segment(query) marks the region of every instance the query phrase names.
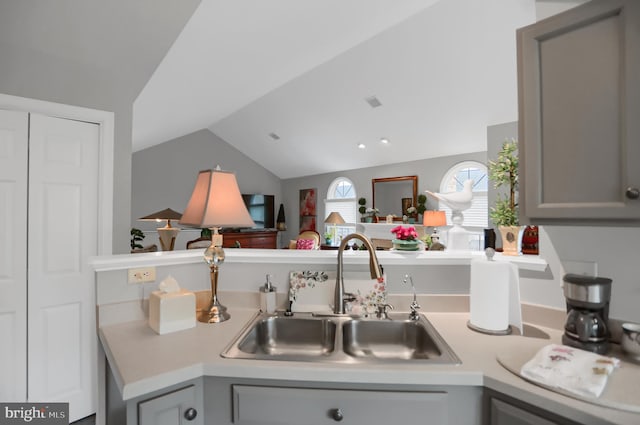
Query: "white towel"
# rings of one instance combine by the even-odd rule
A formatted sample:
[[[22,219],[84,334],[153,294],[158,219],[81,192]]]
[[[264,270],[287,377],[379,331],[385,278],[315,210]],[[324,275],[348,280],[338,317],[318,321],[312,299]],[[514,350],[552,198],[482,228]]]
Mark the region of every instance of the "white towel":
[[[549,387],[561,389],[574,394],[590,398],[599,397],[605,388],[608,376],[619,364],[619,359],[596,354],[564,345],[551,344],[540,349],[534,357],[521,368],[520,374],[525,378]]]

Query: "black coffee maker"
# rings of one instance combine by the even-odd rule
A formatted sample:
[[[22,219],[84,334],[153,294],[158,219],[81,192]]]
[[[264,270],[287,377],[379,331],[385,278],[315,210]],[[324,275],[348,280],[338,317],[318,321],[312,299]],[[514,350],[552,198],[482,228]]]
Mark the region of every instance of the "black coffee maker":
[[[564,279],[564,292],[567,308],[567,318],[565,326],[565,332],[562,338],[563,344],[601,354],[607,353],[609,346],[609,331],[608,324],[609,306],[612,280],[604,277],[594,277],[572,274],[565,274]]]

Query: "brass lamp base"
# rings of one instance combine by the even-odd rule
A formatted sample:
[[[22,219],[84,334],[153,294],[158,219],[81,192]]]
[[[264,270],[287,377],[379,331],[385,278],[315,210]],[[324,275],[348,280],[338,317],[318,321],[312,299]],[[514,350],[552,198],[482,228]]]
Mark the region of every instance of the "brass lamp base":
[[[210,265],[211,291],[211,299],[207,308],[202,310],[198,315],[198,321],[205,323],[220,323],[230,319],[230,315],[227,311],[227,308],[220,303],[217,294],[219,266],[224,260],[224,252],[221,246],[212,245],[205,251],[205,259]]]
[[[226,307],[219,303],[217,299],[212,299],[210,304],[207,308],[202,310],[198,316],[198,321],[204,323],[219,323],[230,319],[230,315],[227,311]]]

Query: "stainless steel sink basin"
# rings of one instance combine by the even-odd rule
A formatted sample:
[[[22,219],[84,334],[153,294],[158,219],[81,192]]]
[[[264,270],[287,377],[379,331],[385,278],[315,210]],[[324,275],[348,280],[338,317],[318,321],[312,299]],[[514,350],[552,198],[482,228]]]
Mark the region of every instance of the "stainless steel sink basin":
[[[396,359],[434,359],[442,356],[442,352],[426,326],[419,321],[402,320],[394,321],[351,320],[343,324],[343,350],[349,355],[361,358]]]
[[[459,359],[425,317],[421,315],[418,321],[407,320],[408,314],[396,313],[390,315],[390,320],[356,318],[347,316],[316,317],[310,314],[296,313],[294,317],[285,317],[280,313],[276,315],[259,314],[251,320],[223,353],[222,357],[246,359],[304,361],[355,363],[380,362],[419,362],[439,364],[455,364],[460,363]]]
[[[259,319],[237,344],[238,351],[258,357],[280,357],[303,356],[315,357],[328,355],[334,351],[336,330],[336,324],[326,319],[314,320],[273,316]]]

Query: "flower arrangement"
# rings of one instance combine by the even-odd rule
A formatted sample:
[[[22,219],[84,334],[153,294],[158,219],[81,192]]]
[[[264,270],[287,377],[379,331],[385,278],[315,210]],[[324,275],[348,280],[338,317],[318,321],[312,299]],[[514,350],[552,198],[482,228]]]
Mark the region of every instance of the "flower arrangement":
[[[367,208],[366,211],[366,213],[372,216],[377,216],[379,213],[379,209],[375,208]]]
[[[397,226],[390,230],[395,236],[395,238],[399,240],[410,241],[415,241],[419,238],[414,226],[407,227]]]
[[[409,215],[413,215],[417,213],[417,208],[413,206],[411,206],[407,208],[407,212]]]

